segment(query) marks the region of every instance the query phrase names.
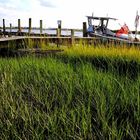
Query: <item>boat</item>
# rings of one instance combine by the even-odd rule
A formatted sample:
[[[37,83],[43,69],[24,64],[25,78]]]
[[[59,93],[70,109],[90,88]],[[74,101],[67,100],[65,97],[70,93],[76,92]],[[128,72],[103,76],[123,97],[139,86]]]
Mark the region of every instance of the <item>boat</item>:
[[[107,43],[112,42],[116,44],[117,42],[117,44],[119,43],[123,44],[136,45],[140,45],[140,38],[138,38],[136,34],[132,34],[132,33],[129,29],[127,25],[125,24],[118,30],[116,32],[111,30],[108,28],[108,24],[110,20],[115,20],[115,21],[119,19],[108,17],[101,17],[87,16],[88,21],[88,25],[87,32],[88,36],[93,37],[94,37],[100,40],[100,42],[102,42]],[[97,24],[94,24],[95,23]],[[138,24],[137,25],[138,27]]]

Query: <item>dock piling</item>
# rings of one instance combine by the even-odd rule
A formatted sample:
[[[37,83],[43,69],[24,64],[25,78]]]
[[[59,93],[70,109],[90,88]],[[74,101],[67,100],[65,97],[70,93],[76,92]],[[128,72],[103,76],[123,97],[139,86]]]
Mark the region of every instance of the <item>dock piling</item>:
[[[31,18],[29,18],[29,36],[31,33],[31,25],[32,23]]]
[[[3,33],[5,37],[6,28],[5,27],[5,19],[3,19]]]
[[[74,43],[74,39],[75,41],[74,36],[74,29],[71,29],[71,45],[75,44]]]
[[[44,33],[43,32],[43,22],[44,21],[40,20],[40,34]]]
[[[83,37],[87,37],[87,26],[86,22],[83,22]]]
[[[12,32],[12,24],[10,22],[10,31],[9,36],[11,36]]]
[[[61,27],[62,21],[60,20],[57,21],[58,26],[57,33],[57,38],[59,36],[60,38],[61,34]]]
[[[60,37],[60,29],[58,27],[56,33],[57,31],[57,37]]]
[[[10,34],[12,31],[12,24],[10,22]]]
[[[18,21],[18,32],[21,32],[21,22],[19,18]]]

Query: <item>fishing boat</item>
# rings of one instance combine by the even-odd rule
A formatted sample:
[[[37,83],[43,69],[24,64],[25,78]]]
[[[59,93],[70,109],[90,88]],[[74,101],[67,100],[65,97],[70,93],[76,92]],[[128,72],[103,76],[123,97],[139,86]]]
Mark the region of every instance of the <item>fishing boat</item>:
[[[139,18],[138,13],[135,20],[135,25],[136,29],[135,34],[132,34],[132,33],[129,29],[127,25],[125,24],[118,30],[116,32],[111,30],[108,28],[108,24],[110,20],[116,20],[114,21],[118,20],[116,18],[106,17],[101,17],[87,16],[88,21],[88,25],[87,32],[88,36],[97,38],[102,42],[107,43],[105,42],[109,43],[109,42],[125,44],[134,45],[140,45],[140,38],[138,38],[136,33],[137,33],[138,22]],[[97,24],[94,24],[95,23]]]

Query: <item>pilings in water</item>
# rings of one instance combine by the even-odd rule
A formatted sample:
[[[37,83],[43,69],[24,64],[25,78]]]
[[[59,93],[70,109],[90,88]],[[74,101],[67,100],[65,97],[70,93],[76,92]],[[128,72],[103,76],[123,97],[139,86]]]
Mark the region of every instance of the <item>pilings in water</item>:
[[[12,26],[11,22],[10,25],[10,27],[6,27],[5,23],[5,19],[3,19],[3,26],[1,27],[2,31],[1,29],[1,35],[8,36],[6,35],[11,36],[18,36],[16,35],[23,36],[39,36],[46,37],[44,36],[57,37],[70,37],[74,38],[77,36],[75,36],[78,31],[80,34],[80,38],[82,35],[82,31],[83,33],[83,37],[86,37],[87,36],[86,31],[86,22],[83,22],[83,30],[81,29],[82,30],[76,29],[63,29],[62,26],[62,21],[60,20],[57,21],[57,26],[58,24],[57,28],[46,29],[47,32],[48,31],[48,33],[46,32],[46,33],[43,32],[44,28],[43,30],[43,20],[40,20],[39,23],[39,27],[35,28],[32,27],[32,20],[33,19],[29,18],[28,23],[28,27],[20,27],[22,26],[21,23],[21,19],[19,19],[18,18],[17,23],[18,21],[17,26]],[[53,32],[57,31],[56,32],[56,33]],[[32,31],[34,30],[35,32]],[[49,32],[52,31],[51,33]]]

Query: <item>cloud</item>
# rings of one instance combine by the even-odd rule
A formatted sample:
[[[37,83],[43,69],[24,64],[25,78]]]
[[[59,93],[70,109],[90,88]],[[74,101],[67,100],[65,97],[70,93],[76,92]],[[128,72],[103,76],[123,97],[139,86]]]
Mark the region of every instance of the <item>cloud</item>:
[[[55,4],[47,0],[48,1],[44,0],[39,0],[41,6],[53,8],[55,7]]]
[[[0,7],[4,9],[12,9],[10,10],[16,9],[16,5],[13,3],[10,2],[12,1],[5,2],[7,1],[0,1]]]
[[[9,11],[10,9],[12,13],[13,10],[22,11],[27,10],[28,6],[29,8],[29,4],[28,0],[23,0],[25,1],[19,0],[0,0],[0,7],[4,9]]]
[[[110,0],[103,1],[101,0],[96,1],[90,0],[82,0],[84,1],[78,0],[0,0],[0,17],[1,19],[6,18],[6,22],[9,26],[9,23],[13,23],[13,25],[17,25],[17,19],[20,18],[23,26],[28,26],[28,18],[32,18],[33,20],[33,26],[39,26],[39,20],[42,19],[45,26],[48,27],[57,27],[57,20],[62,20],[62,25],[63,27],[78,28],[82,28],[82,22],[87,20],[85,16],[87,15],[91,15],[93,11],[95,16],[106,16],[107,14],[112,17],[114,17],[120,19],[120,18],[128,23],[128,26],[132,24],[133,27],[134,25],[134,21],[136,9],[139,10],[139,14],[140,13],[140,9],[136,7],[138,7],[139,0],[133,0],[136,2],[127,1],[127,5],[124,10],[124,5],[126,5],[126,0],[123,1],[121,0],[114,1]],[[2,19],[0,22],[0,27],[2,24]],[[95,6],[93,8],[93,5],[97,5]]]

